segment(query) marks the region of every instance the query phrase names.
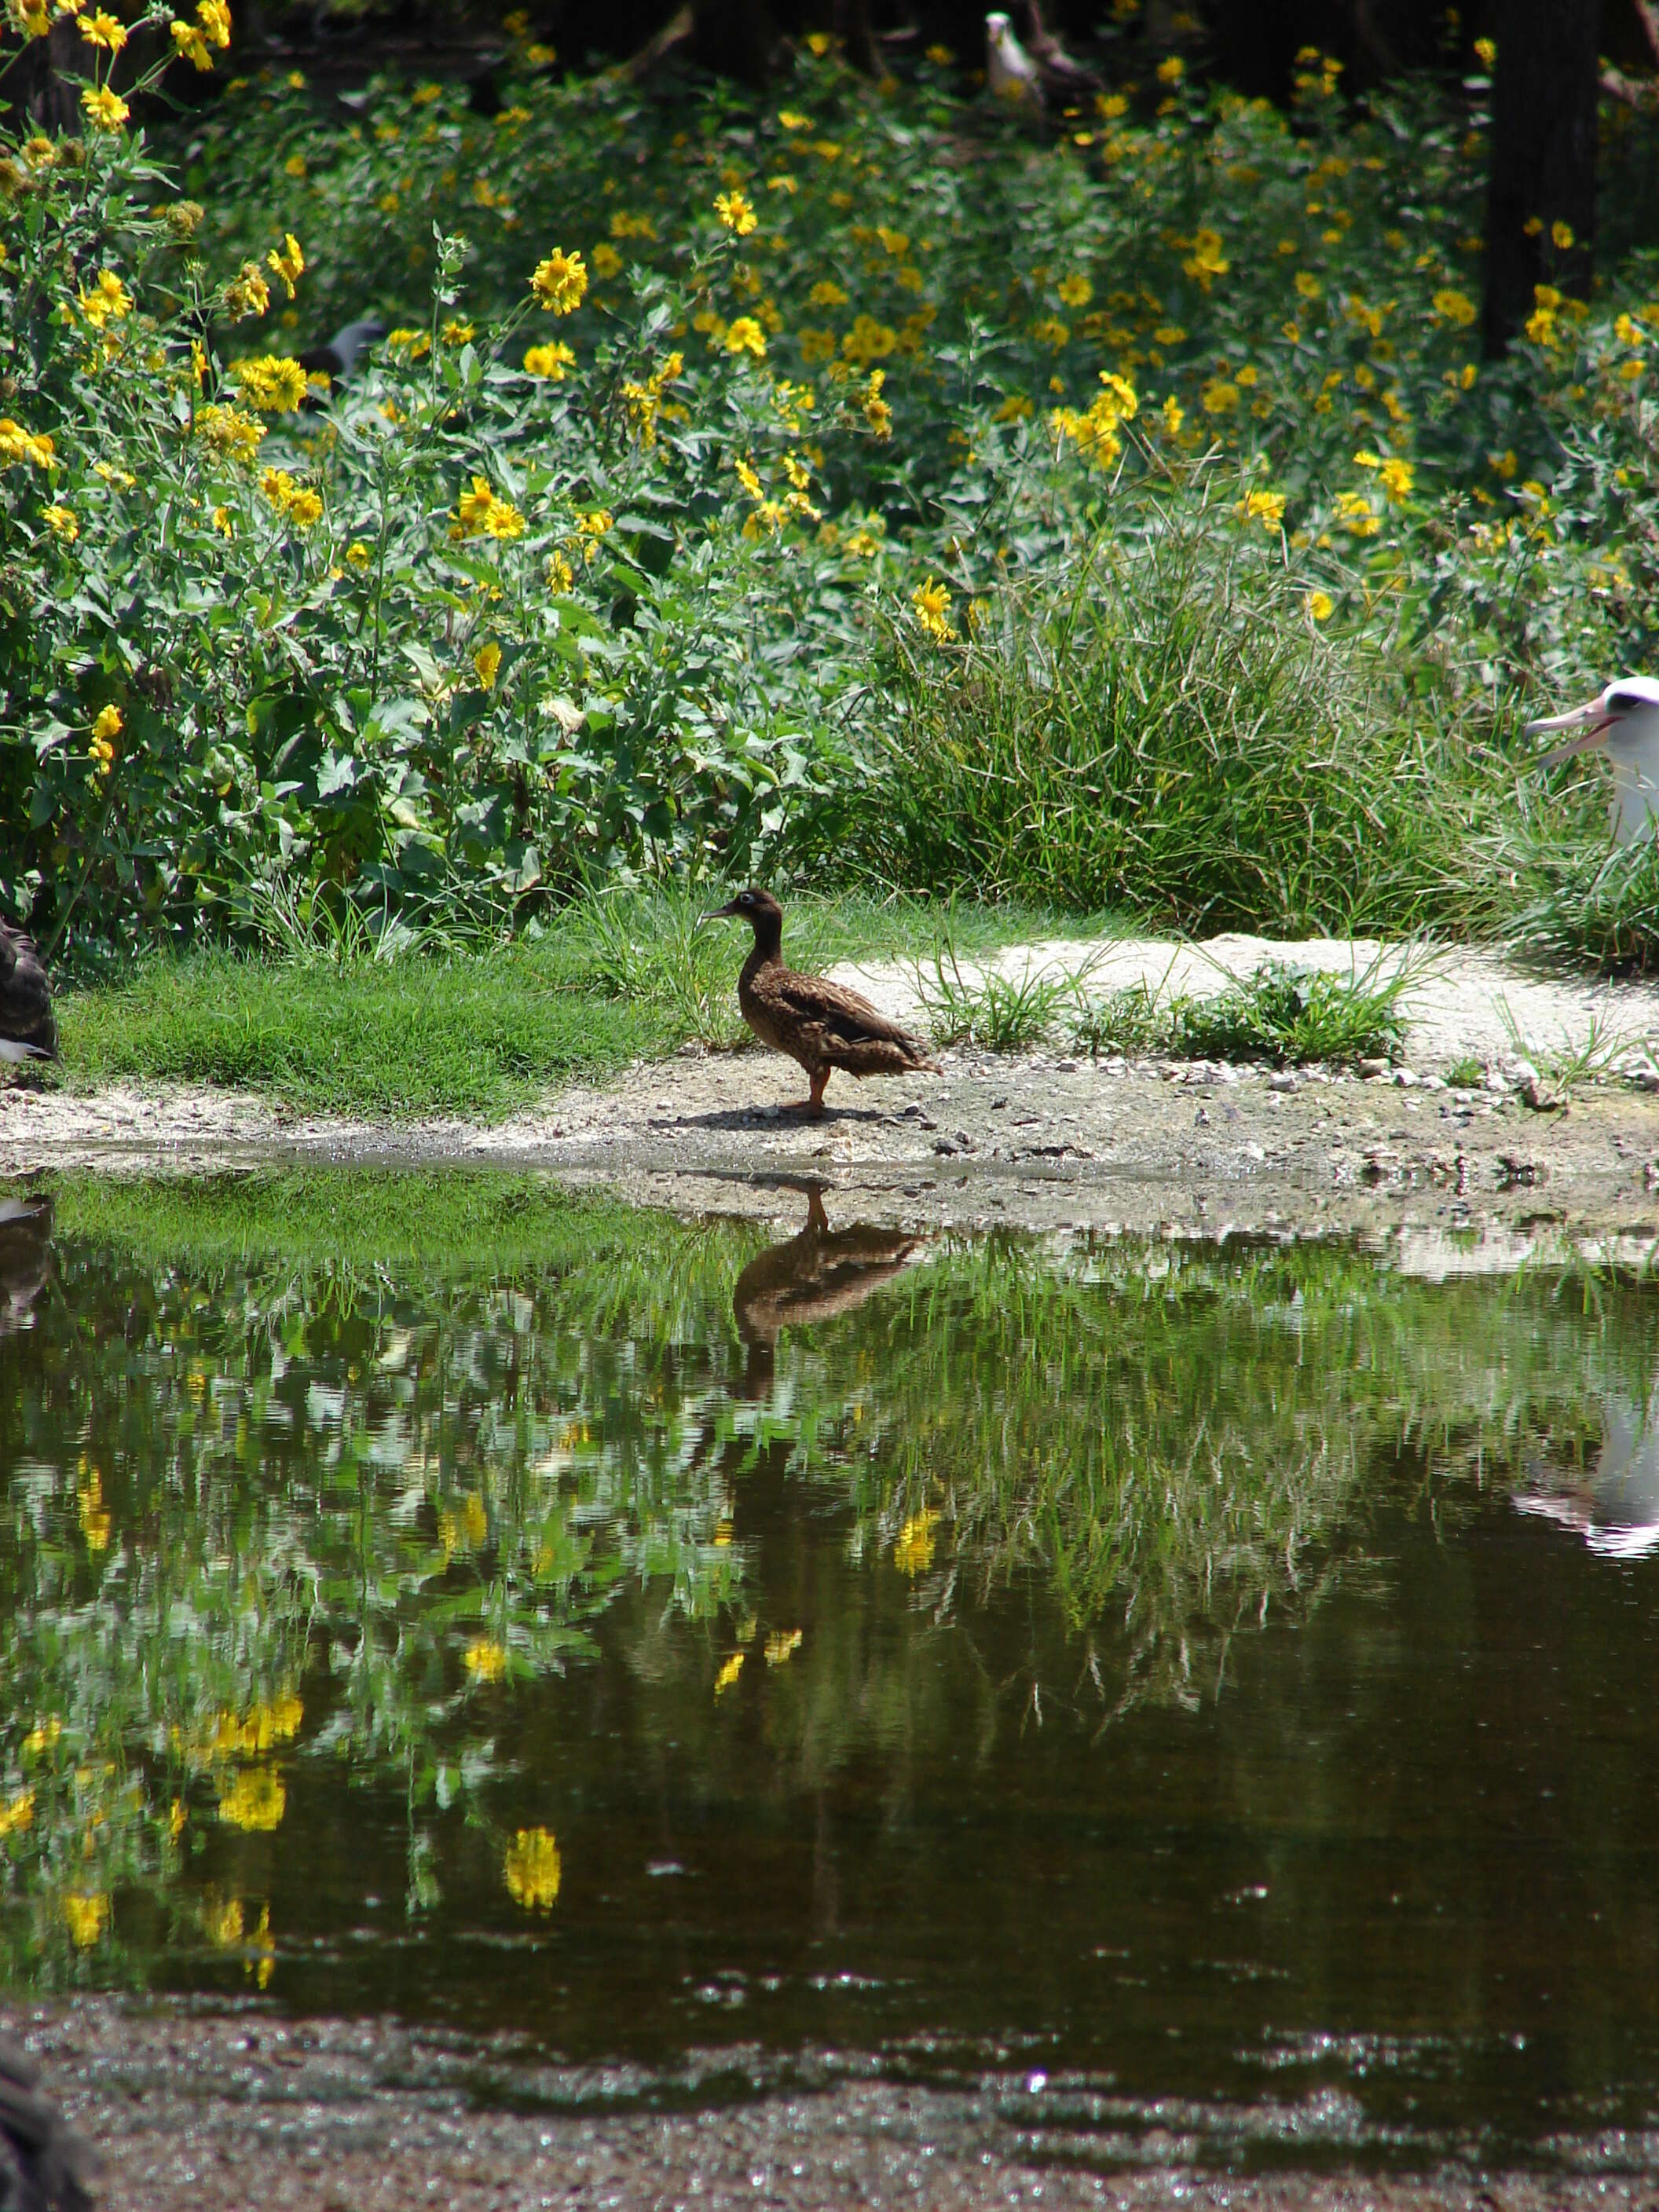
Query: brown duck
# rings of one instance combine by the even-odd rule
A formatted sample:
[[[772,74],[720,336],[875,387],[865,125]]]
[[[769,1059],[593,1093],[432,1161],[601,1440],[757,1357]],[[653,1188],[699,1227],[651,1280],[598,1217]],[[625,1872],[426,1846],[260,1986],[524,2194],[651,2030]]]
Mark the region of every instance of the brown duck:
[[[0,921],[0,1063],[57,1058],[57,1037],[47,978],[33,940],[24,933]]]
[[[751,922],[755,945],[738,978],[739,1006],[745,1022],[763,1043],[796,1060],[809,1078],[810,1097],[799,1105],[812,1115],[823,1114],[824,1089],[831,1072],[840,1069],[858,1078],[921,1072],[942,1073],[927,1042],[882,1013],[860,994],[823,978],[805,975],[784,966],[781,951],[782,910],[775,898],[765,890],[750,886],[702,919],[740,917]]]

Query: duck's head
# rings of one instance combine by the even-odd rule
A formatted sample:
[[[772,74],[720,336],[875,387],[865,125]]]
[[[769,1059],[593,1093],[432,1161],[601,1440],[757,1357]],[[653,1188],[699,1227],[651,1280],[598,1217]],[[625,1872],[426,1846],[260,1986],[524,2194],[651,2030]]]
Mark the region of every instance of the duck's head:
[[[723,907],[706,912],[700,918],[703,921],[720,918],[745,918],[754,924],[757,933],[769,924],[781,925],[782,912],[781,905],[769,891],[756,885],[741,890]]]

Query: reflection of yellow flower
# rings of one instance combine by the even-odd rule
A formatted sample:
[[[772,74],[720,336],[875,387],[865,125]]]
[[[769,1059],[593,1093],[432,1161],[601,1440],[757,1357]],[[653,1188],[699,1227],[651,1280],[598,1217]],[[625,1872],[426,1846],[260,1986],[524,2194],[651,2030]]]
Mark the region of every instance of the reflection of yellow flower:
[[[110,1899],[106,1893],[66,1894],[61,1900],[63,1915],[73,1942],[79,1948],[89,1948],[99,1941],[108,1922],[110,1912]]]
[[[804,1632],[799,1628],[792,1632],[777,1631],[767,1638],[764,1647],[764,1656],[767,1665],[775,1667],[785,1663],[802,1644]]]
[[[204,1927],[210,1941],[216,1948],[229,1948],[241,1944],[244,1929],[244,1916],[241,1900],[233,1898],[220,1905],[210,1901],[204,1908]]]
[[[218,1805],[219,1818],[228,1824],[247,1832],[274,1832],[283,1817],[286,1802],[285,1786],[272,1771],[252,1767],[238,1773],[228,1790],[222,1790]]]
[[[35,1797],[33,1789],[18,1792],[0,1811],[0,1838],[28,1827],[33,1824]]]
[[[485,1638],[479,1638],[468,1645],[463,1656],[465,1667],[477,1680],[491,1682],[500,1680],[505,1673],[507,1654],[504,1645]],[[487,654],[494,653],[495,666],[499,665],[500,647],[488,645],[480,653],[477,659],[482,662]],[[494,682],[494,668],[485,686],[488,690]],[[480,680],[484,681],[481,669]]]
[[[62,1735],[62,1723],[55,1715],[37,1724],[24,1739],[23,1750],[31,1755],[39,1756],[55,1747]],[[116,712],[119,711],[107,708],[105,712]]]
[[[547,1829],[540,1826],[518,1830],[504,1856],[503,1871],[506,1886],[515,1901],[526,1910],[550,1908],[558,1896],[562,1878],[562,1863],[556,1838]]]
[[[894,1563],[902,1573],[913,1577],[925,1571],[932,1564],[936,1546],[935,1528],[939,1516],[934,1510],[926,1509],[904,1522],[894,1549]]]
[[[714,1694],[717,1698],[737,1681],[743,1666],[744,1653],[738,1652],[734,1654],[723,1664],[717,1675],[714,1686]]]
[[[544,310],[562,316],[573,311],[580,304],[587,288],[587,271],[580,253],[556,250],[539,264],[531,277],[531,290]]]

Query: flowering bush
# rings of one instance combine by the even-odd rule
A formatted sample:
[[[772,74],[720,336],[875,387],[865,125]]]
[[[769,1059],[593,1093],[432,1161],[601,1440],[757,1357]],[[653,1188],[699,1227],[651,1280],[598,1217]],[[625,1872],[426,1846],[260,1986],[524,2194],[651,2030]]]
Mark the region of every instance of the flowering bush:
[[[1484,115],[1413,86],[1357,120],[1338,99],[1336,65],[1310,58],[1291,120],[1179,73],[1103,96],[1040,149],[1001,119],[965,159],[967,118],[938,57],[913,82],[859,87],[827,52],[805,57],[781,102],[757,117],[714,93],[666,112],[615,80],[557,83],[531,46],[492,121],[438,85],[372,87],[361,119],[324,119],[300,78],[237,79],[177,143],[193,199],[132,129],[108,75],[124,32],[112,16],[81,18],[90,63],[81,139],[35,137],[0,149],[0,859],[5,902],[60,942],[267,932],[301,893],[382,916],[439,901],[499,918],[603,871],[741,872],[834,854],[926,885],[937,840],[882,817],[898,752],[919,823],[947,823],[933,708],[954,698],[970,732],[986,659],[1064,693],[1073,629],[1047,627],[1078,575],[1124,569],[1164,537],[1195,603],[1254,573],[1273,651],[1243,658],[1204,738],[1275,776],[1250,667],[1308,663],[1323,728],[1364,722],[1370,768],[1430,759],[1436,817],[1516,873],[1511,848],[1591,820],[1491,787],[1522,688],[1580,685],[1640,655],[1659,593],[1652,386],[1659,301],[1638,254],[1588,310],[1547,284],[1511,362],[1486,367],[1472,344]],[[1352,882],[1351,841],[1321,873],[1287,852],[1284,808],[1230,815],[1225,895],[1184,877],[1178,887],[1127,829],[1139,773],[1098,793],[1106,823],[1060,868],[1018,805],[999,832],[998,884],[1270,924],[1336,911],[1320,883]],[[307,376],[303,338],[370,313],[389,331],[337,391]],[[210,66],[228,27],[219,0],[167,23],[174,63]],[[1490,886],[1415,874],[1418,909],[1492,919]],[[1128,731],[1156,790],[1158,731]]]

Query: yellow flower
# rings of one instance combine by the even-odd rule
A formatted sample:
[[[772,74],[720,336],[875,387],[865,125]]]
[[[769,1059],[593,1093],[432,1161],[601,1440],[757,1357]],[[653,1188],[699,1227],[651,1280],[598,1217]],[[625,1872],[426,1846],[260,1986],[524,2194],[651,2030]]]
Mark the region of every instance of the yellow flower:
[[[717,1698],[736,1682],[740,1674],[744,1662],[744,1654],[739,1652],[733,1655],[723,1664],[717,1675],[714,1686],[714,1694]]]
[[[1497,43],[1489,37],[1481,37],[1474,40],[1474,52],[1485,68],[1489,70],[1494,66],[1497,57]]]
[[[56,1716],[52,1716],[44,1723],[40,1723],[25,1737],[22,1747],[25,1753],[36,1756],[55,1747],[62,1734],[62,1723]]]
[[[1322,288],[1318,279],[1307,270],[1301,270],[1297,272],[1294,281],[1296,291],[1304,298],[1311,301],[1321,297]]]
[[[1285,503],[1285,495],[1262,489],[1249,491],[1237,504],[1237,511],[1247,519],[1259,520],[1268,531],[1276,531],[1281,527]]]
[[[232,363],[228,372],[245,401],[263,413],[282,413],[298,410],[307,393],[307,373],[300,362],[290,357],[269,356],[246,358]]]
[[[1155,74],[1158,81],[1167,85],[1180,83],[1184,75],[1184,62],[1180,56],[1171,55],[1158,66]]]
[[[0,1837],[3,1837],[27,1828],[33,1824],[36,1793],[30,1788],[17,1793],[0,1811]]]
[[[212,58],[198,26],[175,19],[169,26],[170,34],[179,55],[189,59],[199,72],[210,71],[213,66]]]
[[[231,34],[231,12],[225,0],[198,0],[197,19],[209,43],[222,49],[228,48]]]
[[[249,260],[243,264],[237,276],[226,286],[223,297],[226,312],[234,320],[247,319],[264,315],[269,307],[270,296],[269,288],[257,264]]]
[[[943,68],[952,65],[956,58],[954,52],[951,47],[941,43],[936,43],[925,49],[925,58],[934,66]]]
[[[1184,272],[1194,277],[1207,294],[1213,278],[1228,272],[1231,264],[1221,252],[1222,242],[1219,234],[1212,229],[1202,228],[1194,236],[1192,254],[1182,264]]]
[[[544,566],[544,576],[550,592],[557,597],[570,591],[574,582],[574,572],[569,561],[561,553],[556,552],[549,556]]]
[[[493,641],[482,647],[475,655],[473,662],[480,686],[485,692],[493,690],[498,676],[501,658],[501,648]],[[505,1654],[500,1646],[481,1643],[470,1646],[465,1656],[467,1665],[476,1672],[481,1672],[489,1664],[489,1654],[499,1652],[500,1657],[493,1671],[483,1673],[483,1679],[497,1680],[505,1662]]]
[[[832,280],[824,279],[815,284],[809,294],[809,305],[820,308],[832,308],[846,305],[849,297],[843,289]]]
[[[1031,325],[1030,334],[1033,340],[1056,351],[1063,349],[1070,341],[1071,332],[1067,325],[1057,318],[1042,318]]]
[[[609,243],[601,240],[592,250],[592,267],[594,276],[602,281],[612,279],[621,273],[623,265],[622,258]]]
[[[78,521],[73,511],[65,507],[55,503],[42,509],[42,520],[55,536],[68,543],[74,543],[79,533]]]
[[[1436,315],[1458,327],[1467,327],[1476,320],[1477,310],[1474,302],[1459,289],[1446,288],[1434,292],[1431,303]]]
[[[120,708],[113,704],[107,704],[99,712],[91,726],[91,736],[95,744],[110,744],[124,730],[124,718]]]
[[[562,380],[567,369],[574,366],[576,357],[570,348],[559,341],[530,347],[524,356],[523,367],[529,374],[551,381]]]
[[[892,422],[892,407],[881,397],[886,372],[875,368],[871,374],[861,402],[862,411],[870,428],[878,439],[885,440],[890,435]]]
[[[588,287],[587,270],[580,253],[556,250],[538,264],[531,278],[532,292],[544,310],[558,315],[568,314],[580,306]]]
[[[1571,248],[1575,242],[1575,234],[1571,228],[1566,222],[1559,219],[1551,224],[1550,234],[1553,245],[1559,250],[1564,252]]]
[[[764,1648],[765,1661],[769,1667],[784,1664],[802,1644],[804,1632],[799,1628],[792,1632],[779,1631],[768,1637]]]
[[[844,356],[857,366],[867,368],[875,361],[889,356],[897,349],[898,332],[866,313],[860,313],[842,342],[841,350]]]
[[[186,1824],[188,1817],[187,1808],[182,1800],[174,1798],[170,1808],[167,1824],[169,1839],[176,1842]]]
[[[957,635],[949,619],[951,601],[948,588],[941,582],[929,576],[912,593],[912,605],[919,625],[936,643],[952,641]]]
[[[17,28],[27,38],[46,38],[50,34],[52,17],[46,0],[12,0],[11,15]]]
[[[596,509],[578,516],[578,527],[582,535],[595,538],[601,538],[613,527],[613,516],[608,510]]]
[[[278,1826],[285,1812],[286,1794],[284,1786],[274,1771],[256,1768],[240,1771],[228,1789],[222,1789],[217,1812],[221,1820],[246,1832],[271,1832]]]
[[[118,130],[127,122],[130,112],[127,103],[106,87],[83,89],[81,95],[82,108],[94,128],[110,132]]]
[[[265,426],[255,418],[233,408],[211,404],[198,410],[196,428],[219,453],[246,465],[251,464],[265,434]]]
[[[27,462],[46,471],[54,471],[58,465],[55,458],[54,441],[48,434],[30,434],[10,417],[0,418],[0,469],[21,462]]]
[[[119,52],[127,42],[126,27],[106,10],[100,9],[90,15],[82,14],[76,16],[77,26],[87,42],[114,54]]]
[[[1392,457],[1382,461],[1378,471],[1378,479],[1390,500],[1402,501],[1412,493],[1413,480],[1413,470],[1411,464],[1402,459]]]
[[[741,191],[734,190],[717,195],[714,204],[716,214],[724,227],[738,237],[749,235],[757,228],[757,217],[752,206]]]
[[[1381,520],[1363,493],[1344,492],[1338,495],[1335,504],[1337,518],[1354,537],[1367,538],[1377,533],[1381,527]]]
[[[441,343],[452,346],[459,346],[469,343],[475,335],[475,326],[471,321],[459,318],[451,318],[445,322],[440,331]]]
[[[307,265],[299,240],[289,232],[285,236],[283,247],[268,252],[265,258],[267,265],[284,286],[287,298],[295,299],[297,281]]]
[[[526,1910],[549,1910],[558,1896],[562,1878],[562,1863],[556,1839],[547,1829],[540,1826],[518,1830],[505,1855],[502,1869],[506,1887],[516,1903]]]
[[[481,1637],[469,1644],[463,1656],[466,1669],[479,1681],[492,1682],[500,1680],[505,1674],[507,1654],[504,1645]],[[483,690],[493,689],[501,655],[499,646],[490,642],[479,650],[473,661]]]
[[[106,1893],[67,1894],[61,1899],[63,1915],[73,1942],[78,1948],[88,1948],[99,1942],[110,1917],[110,1899]]]
[[[936,1547],[935,1527],[939,1517],[936,1510],[927,1509],[905,1520],[894,1548],[894,1564],[900,1571],[911,1577],[926,1571],[933,1562]]]
[[[724,341],[725,351],[734,356],[747,353],[757,360],[764,358],[767,349],[766,337],[758,321],[749,316],[742,316],[734,319],[726,332]]]
[[[1236,384],[1224,380],[1216,380],[1206,386],[1201,396],[1202,404],[1206,413],[1218,417],[1235,411],[1239,404],[1239,392]]]
[[[1174,395],[1170,395],[1164,401],[1161,411],[1167,434],[1173,438],[1178,435],[1185,417],[1183,410]]]
[[[118,274],[110,270],[103,270],[90,288],[83,288],[78,292],[76,306],[83,319],[95,328],[103,328],[109,321],[123,319],[131,310],[134,302]]]
[[[1305,604],[1310,617],[1316,623],[1324,623],[1334,611],[1334,602],[1328,594],[1319,589],[1314,589],[1307,594]]]

